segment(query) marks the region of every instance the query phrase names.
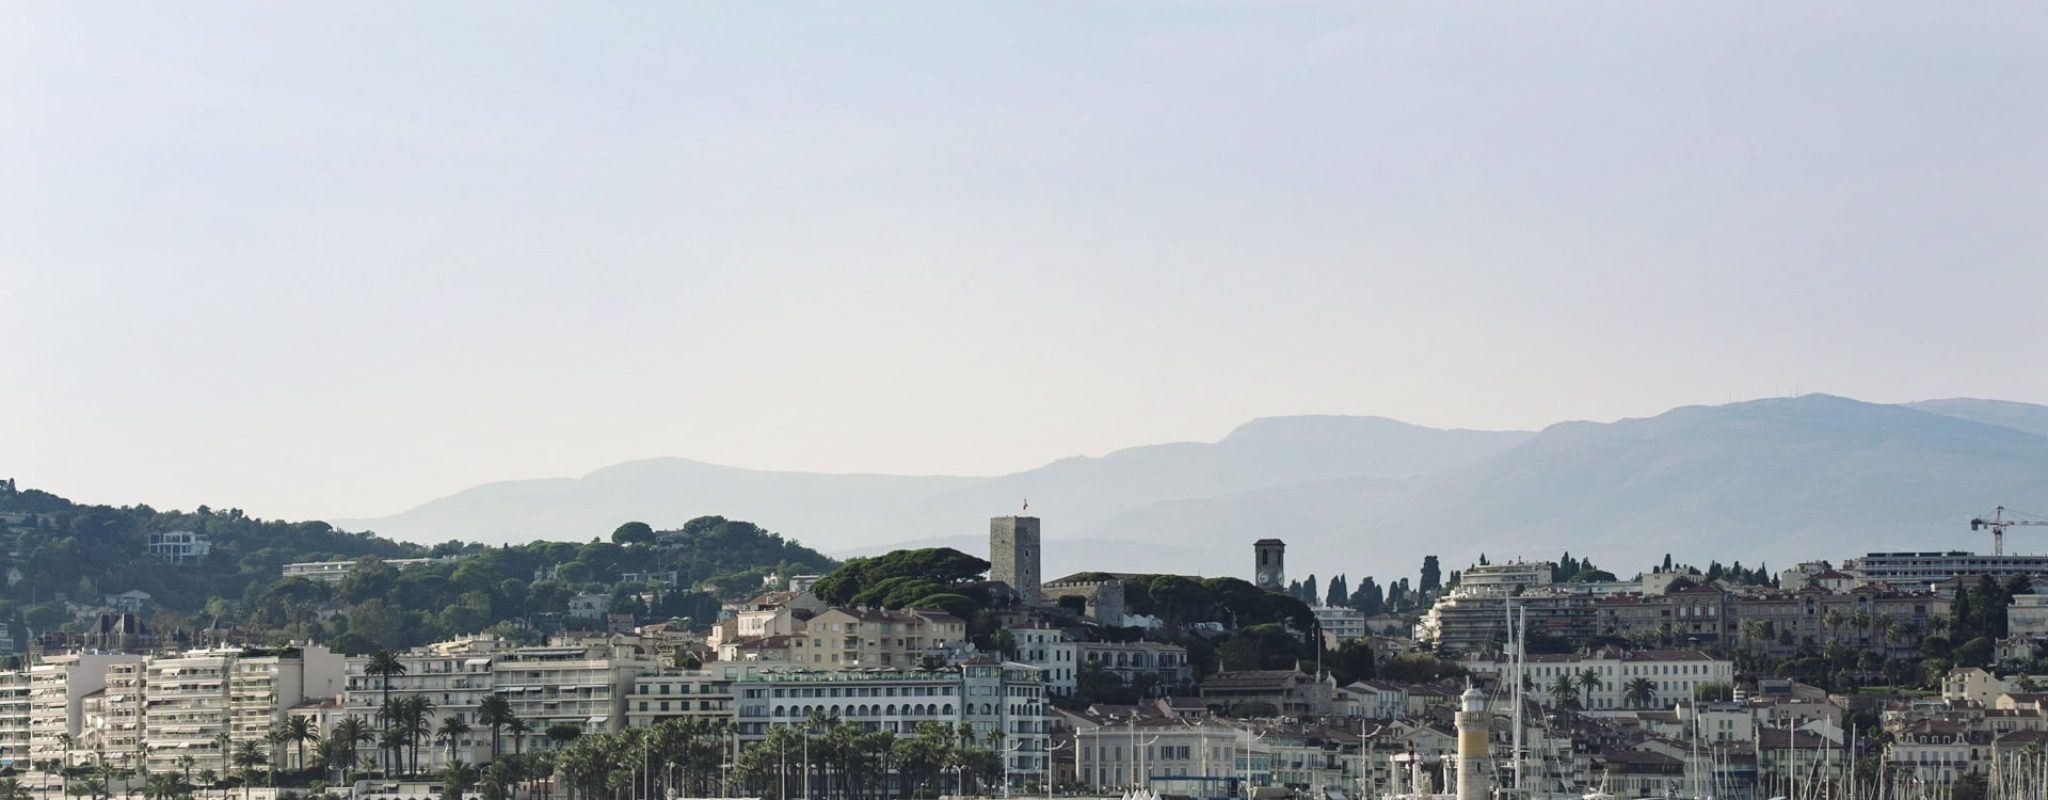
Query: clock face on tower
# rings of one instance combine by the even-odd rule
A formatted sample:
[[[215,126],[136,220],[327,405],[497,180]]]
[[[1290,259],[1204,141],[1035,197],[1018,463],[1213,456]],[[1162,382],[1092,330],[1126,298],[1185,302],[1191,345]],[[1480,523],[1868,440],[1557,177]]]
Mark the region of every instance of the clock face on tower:
[[[1257,585],[1262,588],[1277,588],[1278,576],[1272,570],[1260,570],[1257,575]]]

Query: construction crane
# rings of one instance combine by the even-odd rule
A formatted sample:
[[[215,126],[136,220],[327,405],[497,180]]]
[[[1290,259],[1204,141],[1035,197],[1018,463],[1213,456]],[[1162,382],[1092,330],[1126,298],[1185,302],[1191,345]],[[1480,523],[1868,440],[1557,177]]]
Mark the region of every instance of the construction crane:
[[[2048,520],[2025,520],[2007,519],[2003,516],[2007,510],[2002,506],[1998,506],[1991,519],[1973,518],[1970,522],[1971,531],[1975,531],[1987,528],[1992,531],[1994,539],[1994,555],[2003,555],[2003,536],[2005,528],[2011,526],[2048,526]]]

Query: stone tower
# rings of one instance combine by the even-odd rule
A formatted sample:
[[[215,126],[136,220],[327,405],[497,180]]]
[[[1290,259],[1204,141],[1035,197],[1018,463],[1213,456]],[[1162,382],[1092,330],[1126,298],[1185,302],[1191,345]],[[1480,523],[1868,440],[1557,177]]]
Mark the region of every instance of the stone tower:
[[[1286,591],[1286,581],[1284,563],[1285,544],[1280,539],[1260,539],[1254,543],[1255,555],[1255,584],[1260,588],[1277,592]]]
[[[1008,516],[992,518],[990,522],[990,563],[989,579],[1009,585],[1017,595],[1019,604],[1028,607],[1041,605],[1040,540],[1040,521],[1037,517]]]

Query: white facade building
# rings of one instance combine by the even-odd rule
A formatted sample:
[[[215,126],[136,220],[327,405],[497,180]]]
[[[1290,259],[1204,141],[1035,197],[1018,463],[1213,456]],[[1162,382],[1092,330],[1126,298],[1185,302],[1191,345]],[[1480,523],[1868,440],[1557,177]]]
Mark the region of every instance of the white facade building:
[[[1525,675],[1535,686],[1530,696],[1549,706],[1557,703],[1550,690],[1563,677],[1577,682],[1590,673],[1599,683],[1588,692],[1582,685],[1573,698],[1592,712],[1638,710],[1643,706],[1631,705],[1626,698],[1631,682],[1639,678],[1648,680],[1654,696],[1650,708],[1669,708],[1675,701],[1691,701],[1699,687],[1711,684],[1733,686],[1734,662],[1694,650],[1637,651],[1626,653],[1610,649],[1588,654],[1526,656]],[[1459,663],[1473,673],[1502,676],[1507,665],[1500,659],[1466,660]]]
[[[1048,696],[1065,697],[1073,695],[1077,688],[1077,671],[1079,664],[1079,645],[1062,630],[1051,628],[1011,628],[1010,632],[1016,644],[1015,660],[1043,670],[1043,683]]]
[[[493,691],[492,655],[488,652],[452,651],[421,648],[397,655],[405,673],[388,677],[388,696],[394,703],[418,694],[433,704],[433,716],[438,720],[459,719],[471,726],[472,731],[454,744],[455,757],[471,765],[487,761],[491,733],[475,718],[482,699]],[[375,725],[387,694],[385,676],[367,674],[368,657],[354,657],[347,659],[345,687],[341,695],[342,717],[355,716]],[[439,770],[447,765],[451,749],[445,742],[438,747],[421,749],[419,757],[422,770]]]
[[[553,725],[570,725],[588,732],[616,732],[623,729],[627,698],[637,677],[659,671],[658,658],[631,644],[592,643],[588,644],[516,648],[494,654],[491,666],[493,687],[511,703],[514,713],[533,727],[520,745],[529,753],[549,747],[545,731]]]
[[[739,732],[742,743],[761,741],[772,727],[802,724],[814,714],[838,718],[867,730],[910,735],[921,723],[971,724],[979,739],[998,729],[1012,784],[1042,781],[1049,770],[1047,709],[1041,670],[1028,664],[979,658],[967,660],[958,669],[889,671],[762,671],[741,675],[732,687],[738,708]]]
[[[34,761],[68,759],[84,731],[83,720],[83,700],[87,695],[105,688],[108,665],[119,662],[140,662],[144,658],[139,655],[96,653],[51,656],[27,669],[29,706],[30,759]]]

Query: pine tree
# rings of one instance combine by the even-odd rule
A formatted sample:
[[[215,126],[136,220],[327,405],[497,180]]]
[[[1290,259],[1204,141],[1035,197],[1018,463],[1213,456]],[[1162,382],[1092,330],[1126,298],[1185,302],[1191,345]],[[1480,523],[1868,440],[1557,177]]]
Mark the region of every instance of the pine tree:
[[[1386,607],[1386,601],[1382,590],[1371,576],[1366,576],[1361,581],[1358,587],[1349,597],[1349,606],[1368,616],[1382,613]]]

